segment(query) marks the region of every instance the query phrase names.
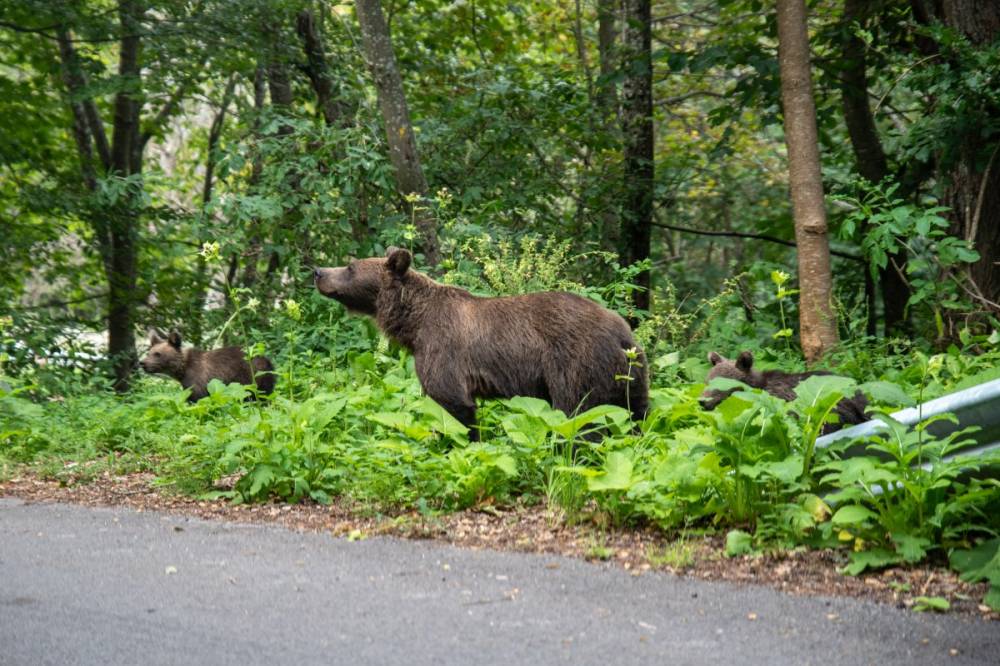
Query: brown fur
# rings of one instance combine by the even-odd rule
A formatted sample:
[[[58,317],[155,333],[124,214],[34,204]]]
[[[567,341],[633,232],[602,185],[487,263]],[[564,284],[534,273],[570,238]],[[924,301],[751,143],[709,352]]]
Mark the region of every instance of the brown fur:
[[[600,404],[614,404],[630,408],[636,420],[644,417],[648,401],[648,381],[642,350],[631,369],[624,351],[637,346],[626,322],[620,316],[583,297],[561,291],[494,298],[477,297],[460,288],[440,284],[420,273],[409,269],[412,257],[408,251],[390,247],[386,257],[357,260],[344,267],[316,269],[315,280],[319,292],[344,304],[349,310],[374,317],[381,330],[413,353],[418,376],[425,392],[470,429],[470,437],[475,438],[476,398],[506,398],[518,395],[542,398],[568,414]],[[630,382],[618,378],[630,375]]]
[[[801,373],[789,373],[778,370],[759,371],[753,367],[753,354],[748,351],[742,351],[734,362],[715,352],[710,352],[708,358],[712,366],[706,379],[706,384],[719,377],[737,380],[787,401],[795,400],[794,389],[799,383],[812,376],[833,374],[826,371],[813,371]],[[837,424],[826,424],[823,429],[824,434],[838,430],[846,425],[861,423],[868,420],[865,414],[868,399],[858,390],[853,398],[845,398],[838,403],[835,409],[841,421]],[[705,389],[700,400],[705,409],[711,410],[738,389],[723,391],[712,389]]]
[[[179,381],[183,387],[191,390],[189,401],[195,402],[207,396],[207,385],[213,379],[218,379],[224,383],[237,383],[248,385],[256,385],[259,393],[266,395],[273,391],[275,380],[272,363],[266,357],[256,356],[248,363],[241,348],[236,346],[207,351],[194,348],[183,349],[180,335],[175,330],[164,339],[155,331],[150,334],[150,349],[139,365],[148,373],[158,373],[165,374]]]

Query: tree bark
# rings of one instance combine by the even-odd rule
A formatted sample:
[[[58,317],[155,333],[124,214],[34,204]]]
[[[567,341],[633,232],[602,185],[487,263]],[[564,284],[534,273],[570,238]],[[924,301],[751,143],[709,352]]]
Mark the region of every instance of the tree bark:
[[[250,287],[254,285],[258,276],[257,264],[262,250],[262,242],[258,227],[254,224],[254,230],[248,242],[248,246],[245,252],[245,265],[241,283],[245,287]],[[260,61],[255,69],[253,84],[255,117],[253,131],[259,138],[261,126],[261,117],[266,103],[267,91],[267,76],[266,67]],[[254,155],[248,186],[251,190],[255,188],[259,182],[263,171],[263,158],[258,150]]]
[[[615,16],[617,3],[613,0],[598,0],[598,41],[599,63],[598,105],[605,116],[613,114],[616,109],[616,103],[615,86],[612,79],[616,68],[614,49],[616,27]]]
[[[134,188],[128,188],[126,198],[111,213],[112,268],[108,278],[110,288],[108,305],[109,353],[114,367],[115,389],[120,392],[127,391],[131,373],[137,362],[135,345],[134,318],[137,271],[137,238],[138,216]],[[122,88],[116,93],[113,105],[113,124],[110,174],[126,178],[141,174],[140,116],[142,103],[138,93],[142,88],[140,59],[141,45],[140,41],[142,6],[137,0],[122,0],[118,6],[121,33],[119,55],[119,74]]]
[[[889,174],[888,164],[869,104],[868,95],[867,61],[864,41],[854,33],[854,24],[866,22],[871,5],[870,0],[845,0],[842,22],[843,42],[843,60],[840,78],[843,112],[854,154],[858,173],[872,184],[881,183]],[[902,251],[892,255],[892,262],[878,273],[884,309],[884,328],[887,335],[905,326],[906,306],[910,296],[909,288],[896,269],[905,270],[907,255]],[[871,284],[871,271],[865,271],[866,292],[869,302],[868,335],[876,335],[877,316],[872,298],[874,291]],[[866,233],[867,225],[860,232]]]
[[[141,96],[141,19],[145,10],[138,0],[121,0],[118,4],[119,30],[119,89],[114,96],[112,140],[109,144],[97,107],[92,98],[70,103],[73,119],[73,132],[81,162],[83,181],[86,188],[94,192],[98,184],[97,172],[93,164],[92,141],[104,173],[114,177],[125,178],[141,175],[143,141],[140,133]],[[89,222],[94,231],[109,288],[107,305],[108,355],[112,363],[115,390],[121,392],[128,389],[130,376],[136,362],[134,326],[136,301],[138,213],[136,199],[141,182],[124,189],[123,199],[109,210],[89,211]],[[86,82],[68,30],[65,26],[58,32],[57,39],[66,85],[71,97],[82,95]]]
[[[614,0],[597,0],[599,72],[595,103],[600,115],[600,130],[614,137],[614,128],[619,125],[617,92],[614,80],[619,64],[615,47],[616,35],[616,20],[619,3]],[[601,248],[613,252],[619,250],[621,245],[620,204],[620,196],[604,196],[600,214],[601,226]],[[597,158],[602,170],[604,183],[614,183],[617,179],[610,173],[614,166],[606,159]],[[617,187],[611,185],[612,190],[617,194]]]
[[[213,118],[208,137],[206,153],[205,173],[202,192],[202,216],[207,218],[207,208],[212,198],[214,189],[214,172],[218,156],[217,151],[229,106],[233,99],[237,77],[234,72],[228,79],[219,109]],[[191,342],[197,346],[202,346],[204,311],[210,281],[207,262],[200,252],[196,260],[195,278],[197,293],[190,334]]]
[[[621,255],[623,263],[631,265],[649,258],[653,209],[654,159],[654,140],[652,92],[651,29],[651,0],[625,0],[624,9],[623,63],[624,69],[622,123],[624,138],[624,204],[622,214]],[[638,290],[632,295],[636,308],[649,310],[651,278],[649,270],[643,270],[637,277]]]
[[[812,88],[805,0],[777,0],[778,47],[786,143],[788,150],[790,187],[795,221],[795,232],[798,249],[798,264],[800,307],[800,341],[806,361],[812,364],[838,343],[835,313],[832,306],[832,279],[818,144],[815,107]]]
[[[379,0],[357,0],[355,7],[360,26],[365,55],[378,95],[379,104],[387,135],[390,158],[395,170],[395,177],[398,191],[404,198],[416,196],[425,199],[428,192],[428,185],[421,166],[402,82],[385,19]],[[423,253],[428,266],[436,266],[440,259],[435,219],[427,206],[416,206],[416,202],[405,200],[405,205],[420,234]]]
[[[969,267],[969,275],[981,295],[993,303],[1000,302],[1000,155],[1000,133],[994,132],[989,138],[984,134],[987,118],[995,124],[1000,115],[1000,102],[993,100],[975,111],[984,121],[968,128],[958,140],[957,158],[948,164],[942,164],[938,177],[944,185],[943,203],[949,206],[954,232],[971,243],[980,254],[980,259]],[[974,46],[986,48],[1000,38],[1000,3],[990,0],[941,0],[941,17],[945,23],[967,37]]]
[[[320,110],[327,125],[333,127],[342,127],[348,125],[354,112],[345,101],[338,97],[331,79],[322,37],[317,27],[313,13],[309,10],[302,10],[297,17],[297,31],[303,42],[303,47],[306,58],[305,70],[316,93]]]

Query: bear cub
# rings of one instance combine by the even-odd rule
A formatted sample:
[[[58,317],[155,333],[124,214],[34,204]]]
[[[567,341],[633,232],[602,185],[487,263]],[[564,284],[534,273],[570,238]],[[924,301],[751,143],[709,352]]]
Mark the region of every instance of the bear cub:
[[[630,409],[636,421],[644,418],[648,401],[648,381],[644,355],[638,348],[627,323],[619,315],[586,298],[563,292],[545,292],[506,297],[479,297],[457,287],[443,285],[410,268],[412,257],[409,251],[390,247],[385,256],[356,260],[343,267],[315,269],[315,285],[320,293],[338,301],[351,311],[373,317],[382,331],[412,352],[418,377],[425,393],[470,429],[470,439],[476,440],[476,399],[506,398],[524,396],[542,398],[569,415],[602,404],[614,404]],[[627,352],[634,348],[636,355],[630,364]]]
[[[140,363],[144,371],[151,374],[160,373],[172,377],[191,390],[188,401],[195,402],[207,396],[207,385],[213,379],[218,379],[224,383],[237,383],[256,386],[260,394],[268,395],[273,391],[275,380],[272,363],[266,357],[256,356],[248,363],[241,348],[236,346],[207,351],[194,348],[182,349],[181,335],[173,330],[165,339],[154,330],[150,335],[150,349]]]
[[[753,388],[762,389],[768,393],[789,402],[795,399],[794,387],[809,377],[833,374],[826,371],[814,371],[799,373],[789,373],[778,370],[759,371],[753,368],[753,354],[748,351],[742,351],[734,362],[715,352],[709,352],[708,359],[712,366],[706,380],[706,384],[719,377],[737,380]],[[847,425],[853,425],[869,420],[865,413],[868,402],[864,395],[859,391],[851,398],[845,398],[836,405],[835,410],[839,417],[839,423],[828,423],[824,425],[822,433],[826,434],[838,430]],[[738,389],[723,391],[712,389],[706,389],[699,400],[706,410],[712,409]]]

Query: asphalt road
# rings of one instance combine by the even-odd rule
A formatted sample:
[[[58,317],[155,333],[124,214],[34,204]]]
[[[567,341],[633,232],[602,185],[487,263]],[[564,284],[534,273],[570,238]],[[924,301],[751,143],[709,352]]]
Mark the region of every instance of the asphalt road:
[[[851,600],[789,597],[768,589],[696,581],[656,574],[635,576],[616,568],[555,557],[464,550],[428,543],[381,538],[354,541],[269,527],[217,523],[160,514],[60,505],[30,505],[0,497],[0,665],[75,664],[241,664],[471,664],[477,666],[531,664],[1000,664],[1000,625],[979,620],[924,615]]]

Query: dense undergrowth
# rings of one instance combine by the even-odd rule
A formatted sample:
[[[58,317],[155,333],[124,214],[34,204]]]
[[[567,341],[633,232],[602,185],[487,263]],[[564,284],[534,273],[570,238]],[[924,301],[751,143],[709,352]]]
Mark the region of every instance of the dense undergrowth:
[[[42,475],[80,475],[81,468],[66,462],[95,460],[117,469],[151,469],[162,483],[195,495],[245,501],[349,498],[377,510],[416,508],[424,512],[450,511],[483,504],[546,503],[564,510],[567,520],[655,524],[668,530],[699,528],[727,530],[730,555],[765,547],[843,547],[851,552],[848,573],[946,555],[995,586],[987,602],[997,608],[1000,486],[995,478],[970,479],[960,474],[970,463],[941,462],[963,435],[940,441],[894,424],[889,436],[868,443],[868,455],[844,457],[845,447],[814,448],[815,438],[837,399],[854,391],[853,380],[817,376],[800,386],[798,400],[787,403],[757,391],[740,391],[712,412],[704,412],[696,400],[703,386],[686,375],[700,367],[698,359],[658,358],[648,418],[635,429],[624,409],[605,405],[570,417],[535,399],[521,397],[481,405],[482,443],[469,443],[465,428],[422,394],[408,354],[388,347],[362,322],[342,322],[340,336],[353,342],[334,355],[299,352],[285,355],[278,392],[269,400],[246,402],[244,386],[214,384],[207,399],[191,406],[179,385],[151,377],[124,400],[103,392],[78,392],[39,403],[27,398],[40,387],[7,383],[0,390],[2,470],[9,474],[17,463],[35,463]],[[924,399],[996,374],[997,351],[975,357],[954,349],[931,357],[918,352],[891,358],[870,373],[863,388],[887,407],[920,393]],[[215,490],[214,483],[223,478],[238,478],[232,490]],[[844,364],[841,370],[862,370],[860,365]],[[931,469],[914,466],[918,458]]]
[[[755,347],[759,364],[794,370],[798,362],[783,336],[780,315],[770,327],[743,321],[730,291],[686,314],[665,307],[638,330],[648,351],[652,382],[649,414],[643,423],[632,423],[626,410],[608,405],[569,416],[532,397],[483,402],[479,411],[482,442],[470,443],[466,429],[421,392],[410,355],[381,338],[368,320],[347,317],[338,305],[305,291],[298,300],[281,300],[269,314],[245,298],[226,323],[275,359],[280,375],[274,396],[248,403],[246,387],[212,383],[209,397],[192,405],[175,381],[144,376],[130,395],[116,397],[85,371],[34,365],[0,381],[0,479],[29,464],[40,474],[78,480],[109,468],[153,470],[161,484],[187,494],[245,502],[272,500],[329,502],[341,497],[374,511],[416,509],[427,514],[486,505],[545,504],[561,510],[567,521],[622,525],[653,524],[667,531],[716,530],[727,534],[728,555],[800,545],[841,548],[850,554],[847,573],[947,557],[972,580],[988,579],[994,584],[986,602],[1000,608],[1000,485],[995,474],[969,475],[978,465],[1000,464],[1000,456],[975,462],[943,460],[969,436],[965,430],[938,441],[925,431],[927,422],[909,430],[891,421],[886,435],[866,442],[863,454],[845,455],[850,442],[819,449],[814,442],[837,401],[860,387],[885,412],[1000,376],[998,336],[965,336],[966,350],[955,345],[937,354],[895,341],[846,343],[831,363],[842,377],[813,377],[797,387],[798,399],[788,403],[758,391],[740,390],[709,413],[699,406],[708,348]],[[527,270],[452,274],[449,279],[485,292],[529,290],[558,280],[539,259],[540,283],[493,284]],[[585,291],[614,308],[627,300],[627,292],[612,289]],[[772,342],[760,349],[754,332],[762,329]],[[781,305],[783,278],[772,276]]]

